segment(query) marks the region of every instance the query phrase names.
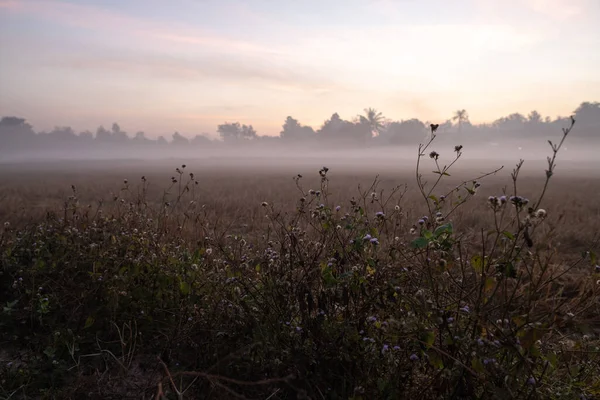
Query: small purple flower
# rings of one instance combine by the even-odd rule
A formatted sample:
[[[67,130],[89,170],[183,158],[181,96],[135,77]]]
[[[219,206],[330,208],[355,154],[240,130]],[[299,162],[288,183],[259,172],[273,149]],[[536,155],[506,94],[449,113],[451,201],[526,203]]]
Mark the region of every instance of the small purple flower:
[[[370,241],[372,244],[377,245],[379,244],[379,242],[377,238],[371,238]]]
[[[396,346],[393,347],[393,350],[397,351],[400,350],[400,347],[396,345]]]
[[[497,340],[494,340],[493,343],[496,347],[501,347],[501,343]]]
[[[296,330],[297,332],[301,332],[302,330],[302,328],[298,326],[297,325]]]
[[[363,341],[366,341],[364,342],[371,340],[367,337],[365,337],[364,336]]]
[[[441,212],[437,212],[436,215],[436,217],[440,218],[440,216],[441,218],[443,214]]]
[[[449,317],[448,319],[447,317],[447,321],[448,323],[452,323],[454,322],[454,318],[453,317]]]
[[[384,218],[385,216],[385,214],[381,211],[380,211],[375,214],[376,216],[376,217],[380,218]]]
[[[600,265],[596,265],[595,267],[595,271],[598,272],[600,272]]]
[[[536,384],[536,381],[534,377],[530,377],[527,381],[527,384],[532,386]]]
[[[484,341],[480,338],[477,339],[477,343],[479,346],[483,346],[484,345]]]
[[[441,200],[439,201],[444,201],[446,197],[445,195],[441,195],[439,199]]]
[[[418,222],[419,225],[423,225],[425,222],[425,220],[423,219],[419,219]]]
[[[372,240],[370,239],[372,238],[370,234],[366,234],[363,238],[364,241]]]
[[[465,306],[461,308],[460,307],[460,311],[467,313],[471,312],[470,311],[469,307],[467,305]]]
[[[420,358],[415,354],[414,353],[408,358],[412,361],[416,361]]]
[[[507,199],[508,198],[504,195],[499,198],[501,203],[503,204],[506,203]]]
[[[386,344],[384,344],[381,351],[382,354],[385,354],[385,352],[389,351],[389,346]]]
[[[339,206],[336,206],[335,210],[338,211],[342,210],[341,209],[341,206],[337,205]]]
[[[371,316],[367,318],[367,322],[371,322],[372,323],[377,321],[377,318],[375,316]]]

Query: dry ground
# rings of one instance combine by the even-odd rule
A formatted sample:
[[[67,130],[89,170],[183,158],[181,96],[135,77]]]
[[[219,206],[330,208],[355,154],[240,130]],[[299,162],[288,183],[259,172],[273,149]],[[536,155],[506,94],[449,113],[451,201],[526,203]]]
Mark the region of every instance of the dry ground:
[[[130,199],[137,191],[143,175],[148,179],[148,200],[160,202],[173,177],[178,175],[174,169],[186,160],[150,161],[113,161],[12,164],[0,165],[0,221],[8,221],[15,226],[40,219],[48,210],[60,210],[65,199],[72,195],[71,185],[76,185],[81,205],[97,207],[99,200],[104,201],[105,209],[110,209],[115,197]],[[233,233],[258,234],[266,221],[260,205],[264,200],[284,211],[293,211],[301,194],[292,178],[298,174],[303,176],[301,182],[305,191],[319,188],[318,171],[323,164],[323,159],[271,160],[209,160],[187,161],[184,178],[192,171],[199,183],[195,188],[194,197],[199,204],[205,205],[207,212]],[[555,230],[554,244],[565,254],[577,254],[587,249],[600,234],[600,174],[589,164],[559,161],[557,172],[551,181],[543,206],[548,212],[547,230]],[[414,163],[410,160],[401,161],[383,160],[336,160],[326,162],[329,168],[331,202],[343,206],[349,205],[350,198],[359,196],[359,190],[366,191],[378,174],[380,182],[378,188],[388,194],[393,187],[406,185],[407,191],[400,204],[410,218],[416,218],[424,213],[424,201],[416,189]],[[490,226],[491,216],[485,200],[491,195],[512,194],[511,171],[515,163],[492,161],[485,165],[479,161],[467,161],[459,164],[436,193],[441,194],[454,185],[504,165],[504,169],[496,174],[483,179],[480,190],[467,206],[461,207],[452,218],[459,229],[479,230]],[[518,183],[519,194],[535,200],[543,187],[544,164],[537,161],[526,163]],[[425,160],[423,171],[429,181],[435,180],[429,160]],[[124,178],[129,181],[130,194],[122,191]],[[177,193],[177,184],[171,189],[170,194]]]

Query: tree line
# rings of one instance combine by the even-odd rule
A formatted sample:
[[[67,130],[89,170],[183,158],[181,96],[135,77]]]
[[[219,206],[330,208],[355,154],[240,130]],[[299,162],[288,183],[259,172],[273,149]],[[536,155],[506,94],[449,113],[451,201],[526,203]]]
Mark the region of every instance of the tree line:
[[[103,150],[117,148],[124,151],[128,149],[195,148],[249,146],[253,147],[270,146],[292,147],[297,146],[317,146],[321,148],[354,148],[397,145],[414,145],[426,140],[430,132],[430,124],[437,123],[440,136],[452,141],[485,142],[501,141],[507,139],[521,140],[554,134],[568,124],[570,116],[552,118],[543,116],[535,110],[526,116],[519,113],[514,113],[486,124],[471,124],[467,110],[458,110],[447,121],[422,121],[418,119],[390,120],[373,108],[367,108],[363,114],[348,120],[343,119],[336,112],[316,130],[302,123],[289,115],[284,122],[279,136],[261,136],[252,126],[235,122],[225,122],[217,127],[218,138],[212,140],[206,133],[188,137],[175,131],[168,140],[163,136],[153,139],[147,137],[143,131],[130,135],[115,122],[110,129],[100,126],[95,133],[88,131],[77,133],[70,127],[57,127],[49,132],[36,132],[24,118],[7,116],[0,119],[0,154],[24,151],[47,151],[53,149],[70,150]],[[583,102],[573,111],[578,127],[578,136],[600,138],[600,102]]]

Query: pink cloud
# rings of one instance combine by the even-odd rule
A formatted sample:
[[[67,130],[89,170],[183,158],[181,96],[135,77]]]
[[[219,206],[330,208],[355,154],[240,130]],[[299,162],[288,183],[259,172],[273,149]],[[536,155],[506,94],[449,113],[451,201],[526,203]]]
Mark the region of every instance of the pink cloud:
[[[97,30],[104,30],[109,29],[113,32],[121,32],[125,38],[134,36],[139,39],[146,40],[160,40],[166,43],[178,43],[211,48],[231,52],[235,51],[263,53],[273,53],[273,49],[247,41],[231,39],[200,30],[194,27],[187,27],[180,24],[176,28],[164,21],[148,20],[136,18],[114,12],[98,7],[53,0],[32,0],[28,1],[8,0],[0,0],[0,7],[6,9],[11,12],[31,15],[59,23],[86,29]]]

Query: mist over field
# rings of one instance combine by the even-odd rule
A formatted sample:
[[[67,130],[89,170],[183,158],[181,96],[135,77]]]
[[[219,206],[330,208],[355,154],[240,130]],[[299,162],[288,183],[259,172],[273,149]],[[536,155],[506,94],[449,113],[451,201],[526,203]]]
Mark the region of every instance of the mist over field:
[[[458,110],[453,117],[442,124],[426,123],[415,119],[395,121],[386,118],[375,109],[370,108],[350,120],[341,119],[336,112],[317,129],[303,125],[291,117],[287,117],[278,136],[262,136],[251,126],[238,123],[224,123],[218,126],[216,136],[206,134],[189,137],[176,132],[167,140],[162,136],[156,139],[147,138],[142,131],[132,135],[115,123],[109,130],[101,126],[93,133],[89,131],[77,133],[70,127],[58,127],[49,132],[37,132],[24,118],[4,117],[0,120],[0,163],[9,163],[77,160],[81,161],[120,160],[138,161],[183,160],[230,166],[299,165],[314,162],[321,164],[357,166],[370,169],[414,162],[420,144],[425,144],[435,133],[436,137],[436,149],[448,159],[452,157],[454,146],[464,145],[463,162],[490,161],[513,161],[522,158],[532,161],[545,160],[549,149],[548,140],[558,141],[571,118],[544,119],[535,110],[526,117],[516,113],[487,124],[471,124],[466,110]],[[573,165],[588,165],[594,168],[597,162],[596,150],[600,144],[600,102],[584,102],[572,113],[578,125],[563,148],[562,160]]]

